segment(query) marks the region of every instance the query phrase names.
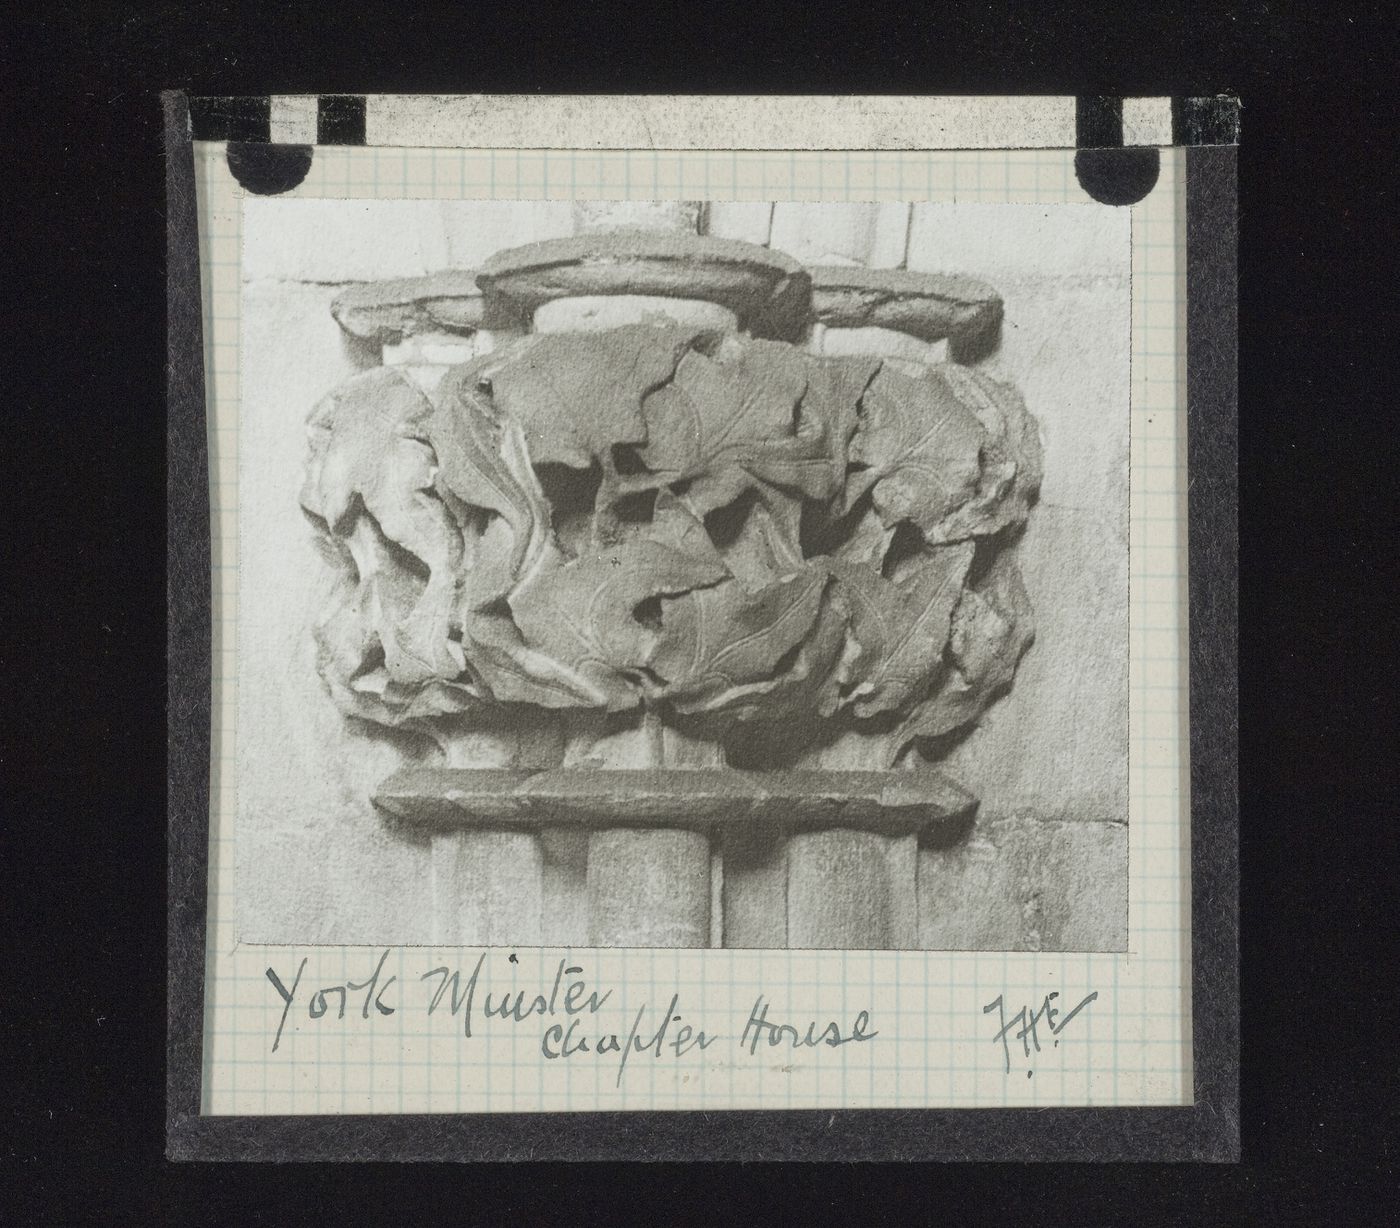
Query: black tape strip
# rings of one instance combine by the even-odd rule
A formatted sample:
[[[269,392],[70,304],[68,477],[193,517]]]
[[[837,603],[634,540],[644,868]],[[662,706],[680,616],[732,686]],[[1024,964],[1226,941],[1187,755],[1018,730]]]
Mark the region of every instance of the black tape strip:
[[[318,97],[317,112],[317,143],[321,145],[362,146],[366,143],[366,98],[362,95],[323,95]]]
[[[193,98],[189,102],[194,141],[270,142],[270,97],[264,96]],[[1231,145],[1239,143],[1240,107],[1238,98],[1225,96],[1171,98],[1174,146]],[[1117,149],[1123,146],[1123,98],[1107,96],[1080,96],[1076,97],[1076,149]],[[366,144],[366,95],[319,95],[318,99],[317,144],[358,146]]]
[[[210,499],[196,189],[188,99],[180,92],[162,94],[165,122],[168,334],[167,381],[168,842],[168,1019],[167,1120],[170,1132],[199,1113],[202,1094],[204,943],[206,915],[212,684]]]
[[[1239,139],[1240,111],[1239,99],[1232,97],[1196,97],[1192,98],[1172,98],[1171,103],[1173,144],[1180,146],[1236,145]]]
[[[192,139],[198,141],[268,142],[270,138],[270,98],[266,96],[240,96],[236,97],[196,98],[188,100]]]
[[[1192,905],[1192,993],[1195,1102],[1208,1110],[1216,1159],[1238,1159],[1240,1148],[1239,1059],[1240,1048],[1239,913],[1238,557],[1237,243],[1236,148],[1215,146],[1187,150],[1187,384],[1190,752]]]
[[[1076,98],[1076,146],[1080,149],[1105,148],[1115,148],[1123,146],[1123,99],[1118,97],[1082,96]]]

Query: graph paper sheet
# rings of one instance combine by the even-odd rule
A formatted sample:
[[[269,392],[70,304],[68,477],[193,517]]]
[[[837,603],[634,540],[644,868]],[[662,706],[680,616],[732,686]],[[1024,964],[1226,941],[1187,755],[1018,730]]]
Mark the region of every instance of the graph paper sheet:
[[[566,1113],[587,1111],[1067,1108],[1185,1106],[1193,1103],[1186,452],[1186,150],[1162,148],[1155,183],[1136,203],[1115,207],[1093,200],[1079,182],[1073,148],[828,151],[463,149],[432,147],[318,145],[300,181],[272,196],[241,183],[225,141],[195,141],[211,505],[214,676],[200,1110],[204,1117]],[[628,947],[439,943],[409,927],[307,928],[305,940],[281,941],[259,922],[259,881],[272,837],[239,829],[260,822],[240,806],[240,791],[257,791],[256,731],[241,726],[239,651],[259,628],[240,625],[240,610],[263,609],[244,588],[250,543],[239,496],[258,485],[266,441],[248,433],[259,418],[247,395],[250,352],[274,331],[307,328],[308,350],[339,334],[326,318],[335,293],[383,274],[379,263],[317,279],[314,251],[364,242],[303,228],[299,256],[249,237],[292,230],[325,202],[358,202],[379,227],[463,202],[535,202],[536,213],[576,201],[631,201],[769,205],[888,203],[951,226],[969,210],[1000,208],[1045,221],[1048,242],[1090,214],[1105,216],[1094,242],[1123,245],[1124,404],[1128,440],[1124,810],[1126,917],[1113,938],[1047,940],[1035,924],[1006,949],[837,950]],[[345,892],[374,898],[367,916],[393,917],[396,899],[422,898],[434,885],[411,870],[390,882],[360,881],[330,892],[314,878],[280,886],[348,916]],[[463,263],[425,228],[418,240],[385,230],[384,248],[409,249],[406,277]],[[273,108],[274,139],[314,139],[315,123],[286,100]],[[1088,249],[1044,252],[1070,284],[1098,257]],[[310,866],[304,833],[287,831],[285,864]],[[368,808],[356,839],[386,840],[383,815]],[[1143,144],[1168,120],[1147,106],[1136,108]],[[343,338],[336,342],[362,368],[365,357]]]

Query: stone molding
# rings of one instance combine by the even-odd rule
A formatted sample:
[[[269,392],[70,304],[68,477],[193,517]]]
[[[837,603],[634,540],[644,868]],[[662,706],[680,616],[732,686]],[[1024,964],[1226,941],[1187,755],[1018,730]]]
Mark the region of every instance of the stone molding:
[[[404,337],[424,332],[444,331],[460,333],[473,332],[486,327],[485,299],[477,284],[475,272],[466,270],[446,270],[429,276],[363,283],[343,292],[332,305],[332,315],[345,332],[357,338],[381,344],[396,342]]]
[[[831,327],[852,328],[879,327],[901,332],[925,341],[948,340],[956,349],[991,348],[1003,318],[1003,300],[989,285],[972,278],[893,270],[837,266],[820,266],[809,269],[812,286],[811,316],[815,322]]]
[[[780,335],[799,324],[811,299],[808,273],[795,260],[771,249],[746,242],[684,233],[643,230],[613,230],[544,241],[497,253],[485,262],[476,280],[486,295],[500,298],[522,313],[533,313],[543,305],[559,299],[592,296],[640,296],[704,301],[721,305],[734,313],[740,326]]]
[[[434,829],[468,825],[536,828],[571,821],[587,826],[693,827],[701,830],[800,817],[804,828],[854,827],[887,833],[921,831],[935,825],[956,825],[970,816],[976,799],[940,773],[789,770],[775,773],[743,772],[725,768],[666,768],[606,769],[565,767],[553,770],[408,768],[383,781],[375,795],[375,805],[407,822]]]

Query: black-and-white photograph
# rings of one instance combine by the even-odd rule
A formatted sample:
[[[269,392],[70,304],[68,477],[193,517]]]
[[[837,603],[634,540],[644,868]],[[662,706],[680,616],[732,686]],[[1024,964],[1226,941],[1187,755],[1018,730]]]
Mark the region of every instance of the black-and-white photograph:
[[[1087,204],[331,200],[248,199],[243,216],[238,422],[237,933],[247,943],[1112,952],[1126,949],[1128,874],[1128,471],[1130,346],[1129,211]]]

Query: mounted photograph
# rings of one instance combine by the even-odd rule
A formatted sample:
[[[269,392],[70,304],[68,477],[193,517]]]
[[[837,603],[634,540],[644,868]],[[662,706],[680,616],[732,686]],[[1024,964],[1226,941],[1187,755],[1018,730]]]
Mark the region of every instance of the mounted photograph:
[[[245,944],[1081,952],[1124,952],[1128,943],[1130,211],[1100,204],[262,198],[243,202],[236,445],[236,762],[236,939]]]

